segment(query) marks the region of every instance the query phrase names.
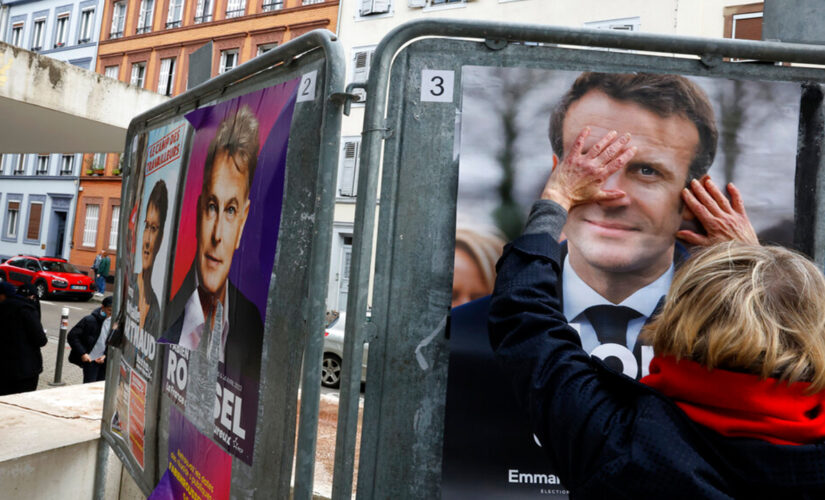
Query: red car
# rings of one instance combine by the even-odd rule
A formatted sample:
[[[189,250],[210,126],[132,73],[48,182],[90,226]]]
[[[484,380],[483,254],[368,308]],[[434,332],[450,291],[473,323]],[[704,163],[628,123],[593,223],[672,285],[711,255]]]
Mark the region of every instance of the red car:
[[[92,297],[95,290],[93,279],[79,271],[76,267],[64,259],[59,258],[18,255],[9,259],[0,265],[0,281],[8,281],[12,284],[18,286],[26,283],[31,285],[40,299],[50,295],[57,295],[72,296],[82,300],[88,300]]]

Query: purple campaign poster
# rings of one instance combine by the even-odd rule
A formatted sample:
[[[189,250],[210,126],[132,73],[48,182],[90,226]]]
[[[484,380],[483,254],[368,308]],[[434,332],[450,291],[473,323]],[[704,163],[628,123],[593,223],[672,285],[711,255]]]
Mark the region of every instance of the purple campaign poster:
[[[219,361],[216,393],[214,438],[226,449],[247,463],[252,462],[267,297],[277,244],[283,197],[287,148],[298,83],[297,79],[191,112],[185,116],[194,131],[182,197],[169,300],[161,340],[198,353],[208,361]],[[167,358],[165,391],[184,409],[189,357],[170,349]]]
[[[185,419],[184,415],[175,408],[171,406],[169,424],[169,463],[166,471],[148,500],[180,500],[200,498],[206,500],[230,499],[232,457],[200,432],[194,425]]]

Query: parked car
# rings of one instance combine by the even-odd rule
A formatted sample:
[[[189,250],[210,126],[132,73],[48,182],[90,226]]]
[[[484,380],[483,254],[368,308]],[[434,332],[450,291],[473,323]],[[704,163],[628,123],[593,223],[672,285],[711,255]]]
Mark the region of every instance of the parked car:
[[[59,295],[77,298],[81,300],[88,300],[92,297],[95,290],[93,280],[66,260],[61,258],[19,255],[9,259],[0,265],[0,281],[7,281],[16,286],[27,284],[31,285],[38,297],[42,299],[49,295]]]
[[[342,312],[326,326],[325,333],[321,381],[323,386],[332,388],[336,388],[340,387],[342,363],[344,347],[344,330],[346,322],[346,314]],[[369,343],[364,343],[363,357],[361,369],[361,383],[366,382],[366,373]]]

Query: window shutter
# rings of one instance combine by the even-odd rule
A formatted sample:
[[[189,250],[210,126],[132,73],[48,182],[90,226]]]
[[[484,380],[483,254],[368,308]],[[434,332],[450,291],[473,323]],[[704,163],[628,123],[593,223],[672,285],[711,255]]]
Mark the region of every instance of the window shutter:
[[[170,57],[166,59],[161,59],[161,64],[159,72],[159,76],[157,92],[163,95],[167,95],[169,83],[169,74],[170,72],[172,59]]]
[[[41,203],[31,203],[30,206],[26,240],[39,240],[41,216],[43,204]]]
[[[356,182],[359,147],[359,141],[347,141],[344,145],[344,152],[341,173],[340,187],[339,192],[341,196],[356,196]]]
[[[120,209],[120,205],[114,205],[112,208],[111,222],[110,229],[109,245],[109,249],[113,250],[117,249],[118,232]]]
[[[137,85],[137,84],[139,80],[139,71],[140,69],[138,64],[132,64],[132,69],[130,83],[132,85]]]
[[[390,11],[391,4],[391,0],[373,0],[372,13],[376,14],[387,13]]]
[[[99,210],[99,205],[90,205],[86,205],[86,216],[84,226],[82,245],[88,247],[95,247]]]
[[[359,15],[364,16],[373,13],[373,0],[359,0]]]
[[[11,211],[19,211],[20,203],[16,201],[10,201],[8,204],[8,210]]]

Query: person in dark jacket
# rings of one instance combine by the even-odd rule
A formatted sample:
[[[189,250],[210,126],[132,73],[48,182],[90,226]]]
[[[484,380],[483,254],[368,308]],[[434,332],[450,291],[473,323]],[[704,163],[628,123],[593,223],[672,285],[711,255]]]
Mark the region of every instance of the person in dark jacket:
[[[622,147],[607,141],[582,153],[582,141],[577,141],[578,156],[557,166],[532,211],[524,234],[507,246],[501,259],[489,317],[490,340],[498,360],[513,381],[518,401],[527,409],[535,433],[572,498],[825,498],[825,279],[815,265],[802,256],[780,247],[759,247],[737,191],[729,185],[730,202],[707,180],[693,182],[682,198],[708,231],[706,243],[715,244],[691,257],[678,269],[660,314],[642,332],[655,349],[649,375],[639,382],[609,369],[601,360],[588,356],[559,308],[559,237],[568,213],[582,203],[622,197],[622,191],[603,189],[613,171],[634,167],[632,142]]]
[[[103,299],[101,307],[95,310],[90,314],[81,319],[68,333],[68,342],[71,348],[69,361],[81,367],[83,371],[83,383],[101,381],[105,379],[105,355],[98,356],[95,360],[91,358],[90,354],[98,341],[104,321],[112,314],[112,297],[108,296]]]
[[[47,338],[39,319],[39,314],[33,302],[16,293],[14,286],[7,282],[0,282],[0,333],[3,347],[0,351],[0,396],[36,390],[39,376],[43,368],[40,348],[47,343]]]

